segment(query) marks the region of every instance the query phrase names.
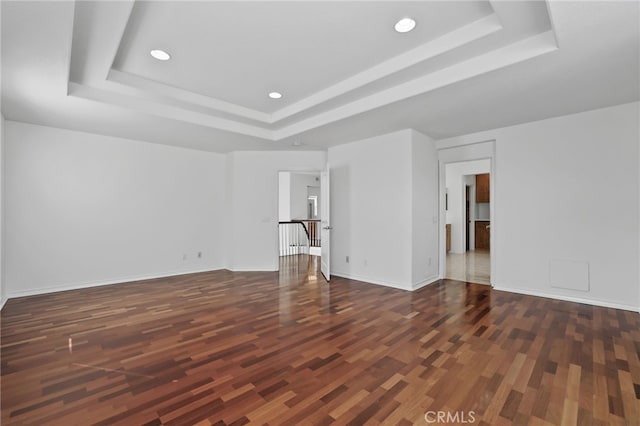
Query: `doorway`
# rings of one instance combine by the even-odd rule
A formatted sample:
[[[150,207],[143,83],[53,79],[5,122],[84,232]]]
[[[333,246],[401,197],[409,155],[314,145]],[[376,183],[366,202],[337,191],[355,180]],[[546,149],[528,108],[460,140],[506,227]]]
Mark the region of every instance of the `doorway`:
[[[491,285],[491,257],[490,244],[491,212],[490,185],[491,163],[490,159],[448,163],[444,165],[444,183],[447,196],[447,204],[445,208],[445,224],[448,235],[446,236],[449,243],[445,249],[443,277],[454,280]]]
[[[324,202],[321,190],[321,171],[278,171],[278,252],[280,276],[296,282],[316,282],[320,276],[321,252],[322,243],[321,236],[321,214]]]

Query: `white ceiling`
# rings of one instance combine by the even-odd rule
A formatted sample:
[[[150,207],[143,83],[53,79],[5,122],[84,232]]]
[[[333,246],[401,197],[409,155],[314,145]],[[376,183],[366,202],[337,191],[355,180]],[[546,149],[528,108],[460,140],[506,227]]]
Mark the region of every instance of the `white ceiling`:
[[[124,1],[2,2],[2,114],[8,119],[219,152],[256,149],[318,149],[408,127],[441,138],[640,100],[640,2],[513,1],[431,2],[337,1],[234,2]],[[403,35],[393,31],[394,23],[403,16],[411,16],[419,23],[414,31]],[[155,47],[169,51],[173,57],[167,63],[154,60],[148,52]],[[267,93],[276,89],[284,94],[281,100],[268,99]]]
[[[268,113],[300,100],[362,71],[427,42],[445,33],[489,15],[492,11],[488,2],[379,2],[368,8],[357,2],[335,2],[329,7],[321,2],[184,2],[135,2],[113,66],[117,70]],[[419,19],[420,23],[413,32],[403,35],[394,31],[393,26],[398,19],[407,15]],[[147,53],[154,48],[161,48],[172,53],[174,60],[161,64]],[[265,95],[275,89],[286,95],[279,101],[272,100]]]

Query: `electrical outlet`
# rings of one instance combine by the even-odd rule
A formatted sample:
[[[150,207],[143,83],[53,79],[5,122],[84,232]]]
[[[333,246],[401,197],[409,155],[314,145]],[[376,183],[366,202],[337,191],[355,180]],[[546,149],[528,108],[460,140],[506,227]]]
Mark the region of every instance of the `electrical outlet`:
[[[197,253],[197,257],[200,258],[202,258],[202,252],[201,251]]]
[[[346,263],[349,263],[349,256],[346,256]]]

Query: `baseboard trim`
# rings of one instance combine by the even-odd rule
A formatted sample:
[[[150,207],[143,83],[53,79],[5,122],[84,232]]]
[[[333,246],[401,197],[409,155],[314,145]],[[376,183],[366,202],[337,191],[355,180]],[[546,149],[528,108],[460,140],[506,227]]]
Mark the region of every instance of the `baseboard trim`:
[[[8,297],[6,296],[4,297],[0,300],[0,311],[2,310],[6,303],[8,299]]]
[[[44,287],[22,291],[12,292],[8,294],[6,299],[53,293],[65,291],[81,289],[133,282],[183,275],[206,272],[210,272],[225,269],[224,267],[211,267],[194,270],[175,271],[157,274],[152,274],[126,277],[110,280],[85,282],[72,285],[67,285],[48,287]]]
[[[266,269],[262,268],[224,268],[232,272],[277,272],[280,270],[278,269],[270,268]]]
[[[624,310],[640,313],[640,309],[637,307],[612,302],[596,300],[577,297],[553,294],[532,290],[522,289],[518,289],[500,285],[495,283],[493,286],[493,290],[502,291],[520,294],[565,301],[591,305]]]
[[[339,272],[332,271],[330,276],[335,276],[343,278],[348,279],[359,281],[366,283],[384,286],[407,291],[412,291],[412,288],[397,283],[386,281],[375,280],[370,278],[356,275],[342,272],[338,271]]]
[[[413,290],[417,290],[421,288],[434,283],[440,280],[439,276],[438,275],[434,275],[422,281],[413,284]]]

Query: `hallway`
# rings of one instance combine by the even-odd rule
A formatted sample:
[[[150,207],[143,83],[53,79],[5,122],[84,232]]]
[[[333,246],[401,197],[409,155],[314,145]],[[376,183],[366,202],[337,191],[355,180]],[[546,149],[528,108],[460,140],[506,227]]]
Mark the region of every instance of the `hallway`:
[[[490,254],[489,250],[478,250],[468,251],[463,254],[448,253],[446,257],[446,271],[445,278],[481,284],[490,285]]]

